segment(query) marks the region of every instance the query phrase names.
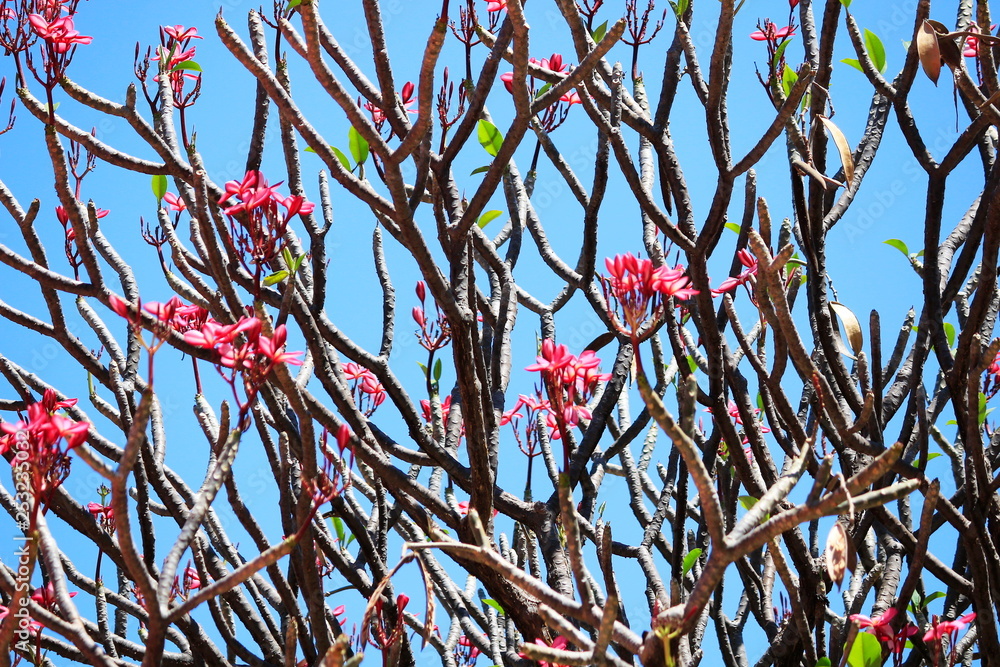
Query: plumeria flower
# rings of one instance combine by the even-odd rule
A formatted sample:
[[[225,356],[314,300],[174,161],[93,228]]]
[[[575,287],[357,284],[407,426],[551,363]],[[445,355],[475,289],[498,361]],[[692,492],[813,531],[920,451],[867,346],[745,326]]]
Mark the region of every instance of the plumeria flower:
[[[165,192],[162,199],[167,203],[169,210],[177,212],[182,212],[186,210],[187,206],[184,200],[179,196],[170,192]]]
[[[758,263],[755,257],[746,249],[742,249],[737,253],[737,257],[742,265],[747,268],[738,276],[728,278],[722,282],[718,288],[711,290],[713,295],[719,295],[736,289],[738,286],[754,282],[758,269]]]
[[[535,639],[533,643],[539,646],[562,650],[567,650],[568,645],[568,641],[564,636],[560,635],[553,640],[551,644],[548,643],[541,639]],[[550,663],[543,661],[539,661],[539,665],[542,667],[561,667],[556,663]],[[519,656],[523,658],[528,658],[525,654],[519,652]]]
[[[943,637],[948,636],[954,637],[958,632],[962,630],[969,624],[976,619],[976,613],[972,612],[952,621],[934,622],[931,629],[924,634],[923,641],[927,643],[940,641]]]
[[[66,53],[76,44],[91,44],[93,37],[81,35],[74,27],[73,19],[69,16],[58,18],[49,23],[43,16],[36,14],[30,14],[28,19],[35,33],[52,46],[57,53]]]
[[[487,5],[487,12],[496,12],[507,9],[507,0],[488,0]]]
[[[163,26],[164,33],[173,38],[179,42],[189,39],[203,39],[203,37],[197,34],[197,28],[193,27],[186,28],[181,25],[175,25],[173,26]]]
[[[795,26],[786,26],[779,29],[771,22],[765,21],[764,29],[753,32],[748,36],[755,41],[776,41],[795,35]]]

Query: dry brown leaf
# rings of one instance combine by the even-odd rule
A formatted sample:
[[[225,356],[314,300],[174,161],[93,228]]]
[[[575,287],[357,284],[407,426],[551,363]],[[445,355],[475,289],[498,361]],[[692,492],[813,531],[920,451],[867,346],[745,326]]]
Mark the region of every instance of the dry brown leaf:
[[[853,354],[847,354],[854,359],[863,350],[863,332],[859,320],[849,308],[837,302],[830,302],[830,308],[839,318],[842,323]]]
[[[837,521],[828,535],[825,552],[827,573],[832,581],[836,582],[839,588],[842,584],[849,560],[849,540],[846,530],[841,522]]]
[[[923,69],[926,74],[935,85],[937,84],[941,68],[941,55],[937,33],[934,28],[928,21],[924,20],[916,36],[916,43],[918,56]]]
[[[837,147],[843,168],[845,177],[845,187],[849,189],[853,181],[854,173],[854,164],[852,152],[849,144],[843,132],[831,121],[827,117],[819,116],[821,120]]]

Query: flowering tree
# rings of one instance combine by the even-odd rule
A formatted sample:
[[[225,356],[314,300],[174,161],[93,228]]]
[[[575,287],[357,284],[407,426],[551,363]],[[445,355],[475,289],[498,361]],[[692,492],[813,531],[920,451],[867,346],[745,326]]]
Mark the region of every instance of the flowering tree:
[[[122,105],[73,82],[72,60],[93,39],[78,32],[91,8],[77,0],[0,0],[0,40],[16,71],[17,104],[42,127],[55,185],[65,261],[42,244],[47,214],[36,201],[26,208],[0,183],[0,200],[22,238],[3,237],[0,262],[34,281],[45,305],[33,313],[0,301],[6,329],[53,340],[86,375],[87,386],[55,386],[0,345],[0,370],[7,384],[0,450],[12,470],[0,486],[0,504],[18,526],[14,559],[0,566],[0,664],[357,665],[363,657],[394,667],[435,652],[444,665],[695,665],[708,655],[728,665],[953,665],[1000,654],[1000,500],[995,472],[1000,446],[986,407],[1000,387],[996,265],[1000,234],[1000,167],[996,158],[998,76],[988,1],[961,0],[953,31],[918,1],[903,67],[890,81],[881,40],[859,27],[844,0],[774,2],[786,24],[763,19],[749,37],[733,32],[741,3],[554,1],[575,53],[536,58],[522,0],[442,2],[414,81],[401,86],[377,0],[362,0],[376,77],[370,80],[311,0],[293,0],[250,15],[243,37],[220,13],[212,37],[184,25],[163,26],[156,47],[136,48],[135,76]],[[887,355],[878,311],[863,322],[832,291],[827,238],[855,202],[893,119],[927,184],[922,254],[902,247],[923,286],[924,302],[897,329]],[[204,74],[195,52],[204,39],[219,40],[257,84],[244,177],[220,184],[209,179],[192,130]],[[377,348],[367,349],[326,308],[329,293],[351,285],[327,258],[334,200],[360,201],[374,219],[374,267],[384,298]],[[162,273],[135,272],[118,251],[129,235],[82,195],[82,182],[96,166],[149,175],[154,196],[142,233]],[[910,103],[915,80],[952,78],[966,120],[954,143],[931,152]],[[747,138],[729,120],[737,40],[762,42],[756,74],[774,111],[764,133]],[[688,84],[706,132],[712,192],[701,201],[682,168],[669,123]],[[348,152],[334,148],[296,101],[284,49],[307,65],[329,108],[350,124]],[[864,134],[853,147],[832,118],[831,80],[844,70],[873,88]],[[200,445],[167,436],[176,417],[162,406],[163,365],[187,359]],[[556,214],[579,221],[566,258],[535,205],[538,172],[550,166],[580,208]],[[250,447],[264,450],[276,513],[250,512],[236,459]],[[123,119],[154,158],[140,158],[73,124],[84,108]],[[778,224],[757,189],[756,167],[769,152],[785,156],[788,219]],[[576,114],[595,142],[584,172],[560,153],[554,132]],[[568,347],[559,322],[576,308],[590,310],[603,331],[579,350]],[[396,294],[385,244],[403,248],[421,276],[413,296]],[[408,387],[397,332],[416,331],[423,381]],[[668,41],[658,94],[646,93],[644,45]],[[641,252],[598,255],[602,213]],[[604,207],[613,175],[642,214],[630,225]],[[262,172],[267,123],[279,126],[283,176]],[[963,163],[965,184],[964,216],[945,214],[945,185]],[[70,494],[64,481],[89,467],[101,481],[90,497]],[[832,62],[838,32],[855,48],[857,73]],[[691,31],[700,12],[710,12],[715,36],[697,49]],[[530,260],[559,285],[550,299],[531,286]],[[183,456],[208,462],[204,479],[186,479],[175,470]],[[486,105],[495,90],[514,120],[501,129]],[[324,162],[316,186],[301,161],[303,148]],[[440,60],[447,41],[465,56],[450,73]],[[83,571],[81,542],[97,549],[96,572]],[[514,159],[522,145],[532,157],[524,176]],[[462,159],[491,160],[466,178]],[[616,47],[631,64],[630,77],[609,53]],[[220,504],[235,515],[235,526],[220,521]]]

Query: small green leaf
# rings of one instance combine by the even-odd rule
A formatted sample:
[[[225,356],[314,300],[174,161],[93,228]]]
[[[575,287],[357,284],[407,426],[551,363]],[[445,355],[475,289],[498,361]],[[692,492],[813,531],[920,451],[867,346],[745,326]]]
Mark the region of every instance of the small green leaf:
[[[271,286],[282,281],[288,277],[289,272],[285,270],[280,270],[266,277],[263,281],[263,286]]]
[[[428,378],[428,371],[427,367],[423,364],[419,362],[417,362],[419,367],[420,367],[426,379],[427,376]]]
[[[845,58],[840,61],[841,62],[848,65],[853,67],[859,71],[863,72],[864,71],[858,59],[849,58]]]
[[[301,0],[291,0],[288,3],[287,7],[286,5],[286,11],[289,11],[297,7],[301,4]]]
[[[493,608],[501,614],[506,615],[505,611],[502,607],[496,600],[489,598],[481,598],[480,601],[485,604]]]
[[[789,44],[794,40],[791,38],[787,38],[782,41],[775,50],[775,54],[772,60],[772,67],[776,67],[781,62],[784,52]]]
[[[832,667],[832,663],[829,657],[823,657],[819,658],[816,664],[816,667]]]
[[[879,37],[874,33],[865,28],[864,35],[865,47],[876,69],[880,73],[884,74],[887,67],[886,56],[884,47]]]
[[[479,142],[483,147],[487,153],[494,157],[498,155],[503,143],[503,137],[499,130],[493,124],[485,120],[479,119],[477,133]]]
[[[442,360],[440,358],[435,361],[434,370],[434,383],[438,383],[442,375],[443,368],[442,364]]]
[[[867,632],[859,632],[848,656],[847,663],[849,667],[880,667],[882,663],[881,655],[882,651],[880,642],[875,635]]]
[[[504,213],[499,210],[491,210],[483,213],[480,217],[477,222],[477,226],[482,229],[493,220],[502,215]]]
[[[670,3],[678,19],[682,18],[687,9],[689,5],[689,0],[678,0],[675,2],[671,0]]]
[[[552,83],[547,83],[541,87],[535,95],[535,99],[537,99],[545,93],[552,87]]]
[[[944,322],[943,327],[947,340],[948,340],[949,348],[954,348],[956,339],[956,332],[955,328],[953,324],[949,322]]]
[[[928,595],[928,596],[921,601],[920,606],[922,608],[927,608],[929,603],[935,600],[947,596],[944,592],[938,591]]]
[[[293,261],[293,256],[292,258],[291,252],[287,246],[282,249],[281,255],[286,265],[290,267]]]
[[[691,373],[697,373],[699,369],[698,365],[696,361],[692,355],[688,355],[686,357]]]
[[[470,171],[470,176],[475,175],[480,173],[484,173],[488,171],[490,167],[490,165],[486,165],[475,169],[471,172]]]
[[[695,548],[688,552],[683,559],[682,568],[682,574],[685,575],[691,570],[703,552],[703,549],[699,548]]]
[[[850,7],[852,0],[840,0],[840,1],[842,5],[845,9]]]
[[[753,497],[748,495],[739,496],[739,501],[742,506],[748,511],[753,508],[759,499]]]
[[[725,224],[725,228],[739,235],[741,231],[741,226],[736,223],[731,222]]]
[[[991,408],[987,409],[986,405],[987,399],[984,393],[980,392],[979,395],[979,401],[978,422],[981,427],[985,422],[987,416],[995,409]]]
[[[348,134],[349,144],[349,149],[353,157],[356,164],[362,164],[367,160],[369,153],[369,144],[357,131],[354,127],[350,127]]]
[[[203,71],[199,64],[196,61],[187,60],[179,63],[172,68],[171,71],[176,71],[187,70],[201,72]]]
[[[756,400],[757,408],[762,411],[765,409],[763,398],[761,392],[757,392]]]
[[[607,31],[608,22],[606,21],[599,26],[593,31],[592,36],[595,43],[599,43],[604,37]]]
[[[938,452],[928,453],[927,460],[928,464],[932,460],[943,455]],[[912,466],[919,468],[922,462],[922,457],[918,457],[913,461]]]
[[[907,245],[902,240],[896,239],[889,239],[883,242],[883,243],[897,249],[905,256],[909,259],[909,253]]]
[[[290,267],[293,273],[297,272],[300,268],[306,256],[307,255],[303,254],[295,258]]]
[[[330,147],[332,151],[338,159],[344,169],[348,171],[352,171],[350,161],[346,155],[341,150],[336,147],[331,145]]]
[[[335,516],[331,518],[337,537],[338,541],[342,546],[344,544],[346,537],[346,533],[344,529],[344,525],[342,519]]]
[[[167,191],[168,183],[167,177],[164,175],[153,175],[151,181],[151,185],[153,193],[157,200],[157,202],[161,201]]]
[[[798,80],[798,74],[786,64],[782,76],[782,82],[781,80],[782,87],[785,97],[789,96],[792,88]]]

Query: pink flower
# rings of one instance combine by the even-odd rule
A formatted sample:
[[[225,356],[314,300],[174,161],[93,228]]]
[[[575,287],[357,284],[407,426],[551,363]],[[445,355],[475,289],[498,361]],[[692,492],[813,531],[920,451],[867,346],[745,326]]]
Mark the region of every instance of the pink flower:
[[[560,635],[552,641],[551,645],[540,639],[535,639],[533,643],[539,646],[548,647],[561,650],[567,650],[568,642],[564,636]],[[557,663],[548,663],[544,661],[539,661],[539,665],[542,667],[562,667]],[[527,658],[527,656],[523,653],[519,653],[519,657]]]
[[[179,42],[189,39],[203,39],[203,37],[197,34],[197,28],[193,27],[185,28],[181,25],[176,25],[172,26],[162,26],[163,32]]]
[[[788,26],[778,29],[775,25],[769,21],[765,21],[763,29],[753,32],[748,36],[755,41],[777,41],[795,35],[795,26]]]
[[[186,204],[182,198],[175,194],[167,191],[163,196],[164,201],[167,203],[169,210],[177,212],[182,212],[186,210]]]
[[[459,513],[463,516],[467,516],[469,511],[470,506],[469,501],[462,501],[458,503],[458,507]],[[494,508],[492,513],[495,518],[499,514],[498,510]]]
[[[566,93],[560,97],[560,101],[569,104],[567,105],[578,104],[582,104],[579,94],[577,90],[573,89]]]
[[[568,348],[564,345],[556,345],[552,339],[547,338],[542,341],[541,354],[536,357],[536,363],[524,368],[528,371],[540,371],[544,373],[549,372],[557,371],[571,364],[575,357],[568,352]]]
[[[936,616],[932,625],[932,628],[923,636],[923,641],[927,643],[940,641],[941,638],[947,635],[952,637],[953,641],[955,635],[970,623],[976,619],[976,613],[972,612],[952,621],[937,622]]]
[[[495,12],[507,9],[507,0],[487,0],[487,12]]]
[[[721,283],[719,288],[711,290],[713,295],[719,295],[732,290],[741,285],[754,282],[758,268],[758,263],[755,257],[746,249],[741,249],[737,254],[739,261],[746,269],[738,276],[728,278]]]
[[[964,57],[970,57],[974,58],[978,56],[978,49],[979,37],[975,35],[968,35],[966,38],[963,54]],[[979,28],[977,24],[973,23],[968,28],[969,32],[979,32]],[[996,29],[997,25],[995,23],[989,27],[991,32]]]
[[[563,73],[568,71],[569,65],[563,62],[562,55],[555,53],[548,58],[543,58],[539,60],[532,58],[529,59],[530,62],[539,66],[557,73]]]
[[[33,29],[37,34],[54,48],[57,53],[66,53],[76,44],[89,44],[93,41],[91,36],[84,36],[75,30],[72,18],[68,16],[56,19],[51,22],[47,22],[44,17],[38,14],[30,14],[28,19]]]

